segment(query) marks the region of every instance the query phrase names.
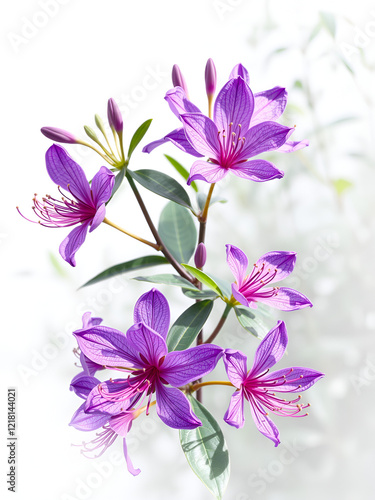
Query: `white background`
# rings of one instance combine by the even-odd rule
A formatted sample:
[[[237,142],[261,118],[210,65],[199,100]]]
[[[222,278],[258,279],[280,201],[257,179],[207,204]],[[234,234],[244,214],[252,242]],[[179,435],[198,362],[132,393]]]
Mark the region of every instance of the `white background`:
[[[163,426],[155,416],[134,425],[131,447],[133,462],[143,470],[135,479],[126,472],[119,442],[98,461],[85,459],[71,443],[79,444],[84,436],[67,426],[78,400],[67,388],[76,371],[71,331],[79,326],[82,313],[87,310],[105,318],[105,324],[124,330],[130,326],[133,303],[148,286],[126,279],[78,291],[79,286],[104,268],[149,252],[106,226],[94,231],[77,254],[77,267],[73,269],[58,256],[58,246],[67,231],[49,230],[24,221],[15,210],[16,204],[30,216],[32,194],[56,193],[44,167],[44,154],[50,143],[38,130],[43,126],[57,126],[81,135],[84,123],[93,127],[95,112],[105,117],[107,99],[114,96],[124,113],[126,143],[143,120],[154,118],[147,140],[158,139],[178,125],[162,97],[171,86],[170,73],[173,63],[178,63],[187,80],[191,99],[204,110],[204,67],[209,56],[215,60],[221,86],[234,65],[241,61],[249,70],[254,92],[278,85],[287,87],[290,99],[283,123],[296,126],[295,139],[310,138],[310,148],[295,154],[269,156],[286,174],[284,180],[258,185],[230,178],[217,188],[230,202],[212,207],[208,229],[208,270],[230,280],[224,257],[224,243],[238,244],[254,260],[271,249],[299,252],[294,281],[289,282],[311,298],[315,308],[273,317],[286,320],[291,342],[282,366],[309,366],[327,374],[304,398],[312,404],[308,419],[277,419],[283,444],[277,449],[257,432],[249,414],[243,431],[223,426],[231,454],[232,475],[225,498],[236,500],[332,499],[373,498],[375,341],[374,276],[374,188],[373,71],[375,47],[375,6],[372,2],[207,0],[130,2],[117,0],[16,1],[2,4],[1,146],[2,156],[0,251],[2,270],[2,296],[0,424],[1,496],[6,490],[6,388],[14,385],[18,390],[18,498],[43,500],[102,499],[208,499],[212,497],[187,466],[176,432]],[[108,217],[132,231],[150,238],[130,191],[125,187],[108,209]],[[189,168],[192,159],[168,145],[149,156],[136,151],[132,168],[158,168],[174,176],[162,153],[172,154]],[[252,355],[259,341],[244,332],[231,317],[220,342]],[[103,163],[95,153],[73,146],[68,150],[91,177]],[[205,396],[209,409],[220,422],[231,392],[214,389]],[[179,291],[161,288],[171,301],[173,321],[190,303]],[[337,24],[334,37],[325,26],[309,43],[311,32],[322,20],[321,11],[331,12]],[[148,193],[143,195],[155,220],[165,202]],[[341,178],[351,186],[339,196],[335,184]],[[214,327],[219,307],[207,330]]]

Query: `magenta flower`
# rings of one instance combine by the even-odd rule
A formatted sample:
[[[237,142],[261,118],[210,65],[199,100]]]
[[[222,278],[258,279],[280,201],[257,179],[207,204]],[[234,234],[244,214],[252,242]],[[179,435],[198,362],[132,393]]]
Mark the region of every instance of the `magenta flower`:
[[[39,218],[39,223],[44,226],[52,228],[76,226],[60,244],[59,251],[62,257],[72,266],[76,266],[75,254],[85,240],[89,227],[91,233],[104,220],[106,211],[105,204],[110,198],[114,184],[114,174],[103,166],[93,178],[90,186],[82,169],[68,154],[61,146],[53,145],[47,150],[46,157],[47,172],[54,183],[69,193],[69,196],[64,195],[61,201],[48,195],[40,201],[35,196],[33,200],[34,204],[33,209]]]
[[[312,303],[302,294],[296,290],[284,287],[268,287],[267,285],[277,282],[287,277],[293,270],[296,260],[296,254],[292,252],[275,251],[264,254],[253,266],[251,273],[246,275],[248,264],[248,260],[243,251],[236,247],[230,244],[226,245],[227,257],[227,262],[236,280],[232,285],[232,293],[234,298],[244,306],[256,308],[258,301],[284,311],[290,311],[300,309],[307,307],[312,307]]]
[[[188,399],[178,388],[198,379],[212,371],[223,354],[223,349],[214,345],[201,345],[182,351],[168,352],[165,340],[169,329],[170,313],[167,301],[161,293],[154,289],[140,297],[135,306],[134,313],[135,324],[125,334],[117,330],[100,325],[74,332],[82,352],[95,363],[127,373],[127,378],[108,380],[93,389],[87,399],[85,411],[89,413],[104,412],[114,415],[122,412],[133,411],[147,401],[147,414],[154,392],[156,397],[156,411],[163,422],[172,428],[191,429],[201,425],[200,421],[193,413]]]
[[[244,414],[244,399],[249,402],[253,419],[259,431],[274,442],[276,447],[280,444],[279,432],[276,426],[268,416],[271,411],[274,415],[300,417],[307,416],[301,411],[309,406],[300,403],[301,395],[289,401],[281,397],[276,396],[275,392],[292,393],[305,391],[325,375],[314,370],[299,367],[285,368],[269,373],[269,369],[283,357],[288,341],[287,332],[284,322],[280,321],[264,338],[257,349],[253,366],[251,370],[247,371],[247,357],[239,351],[226,350],[224,356],[224,364],[230,381],[237,389],[232,396],[229,407],[223,418],[227,423],[237,428],[243,427],[245,419]]]
[[[129,456],[126,443],[126,437],[131,428],[133,420],[139,416],[139,412],[135,411],[130,411],[113,416],[107,414],[102,412],[90,413],[85,413],[85,403],[83,403],[74,414],[69,425],[81,431],[93,431],[102,428],[101,432],[97,433],[95,438],[91,441],[82,443],[82,453],[89,458],[96,458],[102,455],[114,442],[120,435],[123,439],[123,449],[128,471],[134,476],[140,474],[140,469],[135,469]],[[97,378],[81,374],[73,379],[71,385],[71,389],[80,397],[85,400],[93,389],[101,382]]]

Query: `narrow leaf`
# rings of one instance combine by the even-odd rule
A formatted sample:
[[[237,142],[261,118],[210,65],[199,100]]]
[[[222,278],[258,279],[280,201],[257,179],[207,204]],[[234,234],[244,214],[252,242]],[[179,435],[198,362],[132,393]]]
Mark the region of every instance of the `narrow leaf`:
[[[145,121],[136,131],[133,136],[130,143],[127,157],[130,158],[133,152],[142,139],[146,133],[152,121],[152,119],[148,119],[150,120]]]
[[[228,482],[230,473],[230,466],[228,449],[222,432],[218,424],[214,418],[204,406],[191,396],[187,396],[192,406],[193,411],[202,422],[202,426],[192,430],[179,430],[181,445],[190,466],[194,472],[214,496],[217,500],[221,500]]]
[[[117,174],[115,177],[114,187],[113,188],[110,200],[105,204],[107,204],[110,202],[122,183],[124,179],[125,175],[126,168],[124,166]]]
[[[236,306],[234,309],[238,320],[242,327],[247,331],[256,337],[261,339],[267,334],[268,330],[267,326],[263,322],[256,313],[248,308],[240,306]]]
[[[194,285],[184,278],[177,275],[169,274],[158,274],[160,275],[146,276],[141,276],[135,277],[132,279],[139,281],[176,286],[182,287],[184,289],[188,289],[192,291],[196,291],[198,289]]]
[[[187,181],[187,180],[189,176],[189,172],[176,160],[168,155],[165,154],[166,159],[167,159],[181,176]],[[197,193],[198,191],[198,187],[194,180],[191,184],[191,186]]]
[[[140,269],[168,263],[167,259],[164,257],[155,255],[146,256],[137,258],[133,260],[120,264],[111,267],[96,276],[84,284],[80,288],[90,285],[95,284],[102,281],[127,272],[134,271]]]
[[[186,296],[190,298],[199,300],[206,299],[215,299],[218,295],[212,290],[194,290],[182,289],[182,291]]]
[[[167,341],[168,351],[180,351],[189,348],[201,330],[212,310],[213,306],[213,300],[204,300],[195,303],[186,310],[176,321],[172,326],[168,334]]]
[[[186,264],[182,264],[182,266],[186,269],[195,277],[202,283],[222,297],[223,297],[223,294],[220,288],[216,282],[210,277],[202,271],[192,266]]]

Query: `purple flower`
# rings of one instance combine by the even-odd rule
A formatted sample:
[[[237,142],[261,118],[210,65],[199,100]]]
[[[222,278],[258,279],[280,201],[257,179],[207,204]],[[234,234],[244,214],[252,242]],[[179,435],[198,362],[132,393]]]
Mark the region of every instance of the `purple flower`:
[[[237,428],[243,427],[245,419],[244,414],[244,399],[249,402],[253,419],[259,431],[274,442],[276,447],[280,443],[278,430],[276,426],[268,416],[271,411],[274,415],[300,417],[307,416],[301,411],[309,406],[300,403],[301,395],[289,401],[281,397],[276,396],[275,392],[292,393],[305,391],[325,375],[314,370],[300,367],[286,368],[269,373],[269,369],[283,357],[288,341],[287,332],[284,322],[280,321],[264,338],[257,349],[252,369],[248,372],[247,365],[247,357],[239,351],[226,350],[224,356],[224,364],[230,381],[237,389],[232,396],[229,406],[224,418],[227,423]]]
[[[102,455],[114,442],[120,435],[123,439],[123,449],[128,471],[134,476],[140,474],[140,469],[135,469],[128,454],[126,442],[126,437],[131,428],[133,420],[139,416],[140,412],[134,411],[130,411],[113,416],[107,414],[102,412],[88,413],[85,412],[85,403],[83,403],[74,414],[69,425],[81,431],[90,431],[102,429],[91,442],[86,442],[82,443],[82,453],[89,458],[96,458]],[[90,376],[84,376],[80,375],[72,380],[71,389],[80,397],[85,400],[93,389],[101,382],[97,379]]]
[[[114,174],[103,166],[93,178],[90,186],[82,169],[68,154],[63,148],[57,145],[53,145],[47,150],[46,161],[47,171],[52,181],[69,193],[70,197],[64,195],[61,201],[48,195],[40,201],[35,196],[33,200],[34,204],[33,209],[40,219],[39,223],[44,226],[52,228],[73,226],[78,224],[60,244],[59,251],[64,260],[73,266],[76,266],[75,254],[85,240],[89,227],[91,232],[104,220],[106,211],[105,204],[110,198],[114,184]]]
[[[48,138],[54,141],[62,143],[77,144],[81,141],[69,132],[59,128],[53,127],[43,127],[41,130],[42,134],[46,136]]]
[[[186,82],[184,77],[178,65],[176,64],[175,64],[172,69],[172,82],[174,87],[178,86],[182,88],[184,91],[187,96],[188,92]]]
[[[108,120],[110,127],[119,133],[122,133],[123,129],[123,120],[121,112],[118,105],[112,97],[108,101],[107,112]]]
[[[87,356],[86,357],[82,351],[80,354],[80,360],[83,370],[82,374],[89,376],[94,376],[97,371],[105,369],[103,366],[93,362]],[[98,317],[91,318],[91,312],[87,312],[83,314],[82,320],[83,324],[82,329],[86,329],[98,325],[102,323],[102,318],[96,318]]]
[[[292,252],[275,251],[264,254],[253,266],[251,273],[247,275],[248,260],[243,251],[236,247],[230,244],[226,245],[227,255],[227,262],[235,278],[236,282],[232,284],[232,293],[234,298],[243,305],[248,307],[257,308],[256,302],[261,302],[284,311],[290,311],[300,309],[307,307],[312,307],[312,303],[302,294],[296,290],[284,287],[269,287],[266,285],[277,282],[287,277],[293,270],[296,259],[296,254]]]
[[[223,354],[223,349],[214,345],[201,345],[182,351],[168,352],[165,340],[169,329],[170,313],[167,301],[161,293],[154,289],[140,297],[135,306],[134,313],[135,324],[125,334],[117,330],[100,325],[74,332],[82,352],[94,362],[110,368],[114,368],[127,374],[127,378],[109,380],[100,384],[92,390],[87,399],[85,411],[89,413],[99,411],[108,413],[113,415],[138,408],[147,400],[147,414],[154,392],[156,397],[156,409],[159,416],[164,423],[172,428],[191,429],[201,425],[200,421],[193,413],[188,399],[178,388],[198,379],[212,371]]]
[[[214,63],[212,59],[210,58],[207,62],[205,70],[205,77],[206,91],[207,95],[209,98],[214,96],[216,90],[217,78],[216,68]]]

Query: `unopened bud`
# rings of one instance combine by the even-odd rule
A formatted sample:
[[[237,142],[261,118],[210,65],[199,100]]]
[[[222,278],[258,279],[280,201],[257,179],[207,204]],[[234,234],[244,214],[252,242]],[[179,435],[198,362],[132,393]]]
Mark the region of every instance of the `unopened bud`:
[[[184,90],[186,95],[188,95],[188,92],[186,82],[182,74],[180,69],[177,64],[175,64],[172,69],[172,82],[174,87],[179,86]]]
[[[207,253],[206,250],[204,243],[199,243],[196,250],[194,258],[195,265],[198,269],[202,269],[204,266],[206,262]]]
[[[87,126],[84,126],[84,129],[89,138],[90,138],[95,142],[99,142],[99,140],[94,130]]]
[[[44,135],[48,138],[56,142],[63,143],[77,144],[79,141],[74,135],[69,132],[65,131],[65,130],[54,127],[44,127],[40,129],[43,135]]]
[[[101,117],[97,114],[95,114],[95,121],[96,125],[101,132],[105,134],[105,126],[103,121]]]
[[[205,70],[205,79],[207,96],[212,97],[215,93],[217,81],[217,77],[216,70],[213,60],[210,58],[207,62]]]
[[[110,126],[112,128],[117,132],[122,132],[123,128],[123,121],[122,117],[121,112],[117,104],[112,97],[108,101],[107,115]]]

